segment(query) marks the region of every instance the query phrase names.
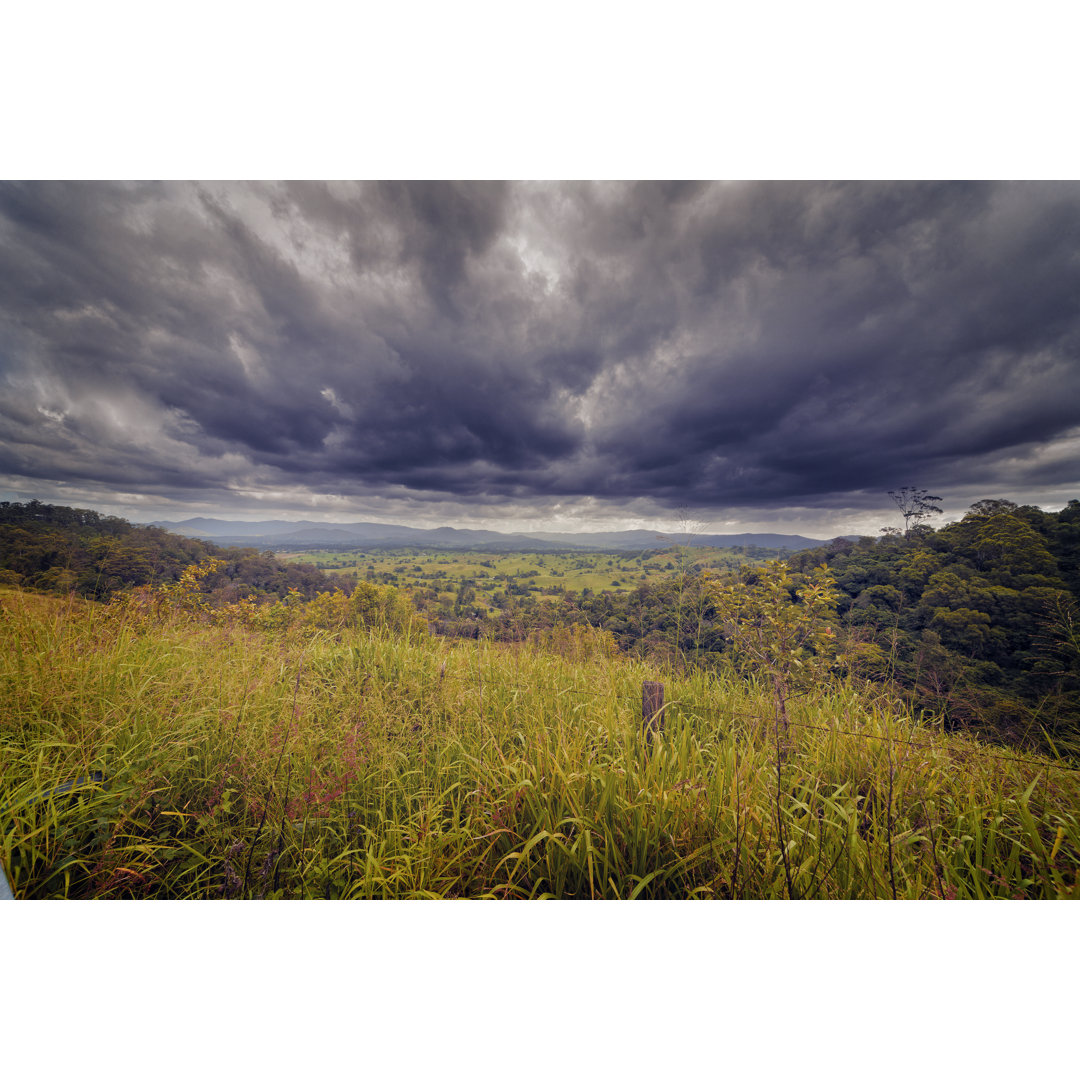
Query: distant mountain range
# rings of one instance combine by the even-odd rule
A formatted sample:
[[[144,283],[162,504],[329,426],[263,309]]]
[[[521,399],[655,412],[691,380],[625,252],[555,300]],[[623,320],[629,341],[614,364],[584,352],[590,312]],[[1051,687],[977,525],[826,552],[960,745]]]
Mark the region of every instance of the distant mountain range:
[[[587,550],[639,550],[683,544],[688,546],[719,547],[751,546],[774,549],[797,550],[819,546],[828,541],[790,534],[760,533],[694,535],[662,534],[649,530],[574,533],[536,532],[507,534],[489,530],[458,529],[447,527],[432,529],[364,522],[338,523],[272,520],[253,522],[197,517],[181,521],[157,521],[149,523],[183,536],[203,539],[225,546],[258,547],[262,549],[340,548],[382,548],[407,546],[450,549],[524,551],[580,549]]]

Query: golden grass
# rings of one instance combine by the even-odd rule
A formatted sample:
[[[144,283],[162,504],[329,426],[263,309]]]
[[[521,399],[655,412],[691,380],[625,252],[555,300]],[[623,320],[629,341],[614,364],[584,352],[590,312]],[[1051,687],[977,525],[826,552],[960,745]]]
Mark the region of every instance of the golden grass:
[[[0,790],[1,856],[17,897],[341,897],[775,898],[1077,897],[1079,776],[1033,754],[1015,761],[965,735],[947,735],[910,717],[882,692],[835,682],[788,701],[788,731],[774,723],[771,689],[758,680],[702,671],[679,675],[575,644],[573,657],[541,649],[401,636],[376,628],[257,630],[180,612],[141,622],[96,605],[7,591],[0,595]],[[641,682],[666,682],[666,732],[650,751],[641,733]]]

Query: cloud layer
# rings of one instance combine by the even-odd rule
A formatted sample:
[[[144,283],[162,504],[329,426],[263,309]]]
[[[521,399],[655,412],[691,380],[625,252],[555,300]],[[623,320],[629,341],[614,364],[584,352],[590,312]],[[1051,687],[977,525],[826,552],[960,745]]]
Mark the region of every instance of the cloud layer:
[[[910,483],[971,498],[1007,493],[1044,500],[1080,485],[1080,185],[1059,183],[412,184],[80,184],[0,184],[0,469],[12,491],[64,485],[152,503],[245,508],[361,507],[493,520],[589,506],[591,516],[670,514],[680,505],[707,519],[774,520],[791,508],[856,511],[882,506],[884,490]]]

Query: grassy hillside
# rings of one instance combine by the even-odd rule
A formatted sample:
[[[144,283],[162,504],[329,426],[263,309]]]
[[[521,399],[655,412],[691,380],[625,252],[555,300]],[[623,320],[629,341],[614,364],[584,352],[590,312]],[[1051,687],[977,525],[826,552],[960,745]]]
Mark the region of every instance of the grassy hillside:
[[[8,590],[0,592],[0,821],[3,861],[17,897],[235,897],[886,898],[1077,897],[1080,776],[1036,755],[1007,754],[912,717],[884,694],[832,679],[786,701],[787,729],[777,721],[775,685],[729,673],[670,673],[615,654],[610,636],[581,627],[552,631],[541,644],[454,643],[417,632],[385,602],[304,604],[291,619],[259,619],[185,606],[180,591],[159,605],[138,597],[111,607]],[[640,732],[642,680],[666,682],[667,730],[650,749]]]

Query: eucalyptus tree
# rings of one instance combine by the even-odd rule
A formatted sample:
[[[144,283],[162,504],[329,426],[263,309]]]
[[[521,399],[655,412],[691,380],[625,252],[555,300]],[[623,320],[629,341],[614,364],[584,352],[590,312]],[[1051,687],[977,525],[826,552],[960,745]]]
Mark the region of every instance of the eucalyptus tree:
[[[941,508],[935,504],[941,501],[941,497],[930,495],[927,489],[920,489],[910,486],[887,492],[899,509],[904,521],[904,536],[909,539],[912,532],[921,526],[930,515],[942,513]]]

